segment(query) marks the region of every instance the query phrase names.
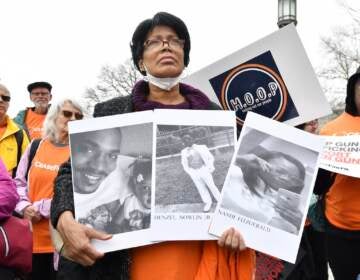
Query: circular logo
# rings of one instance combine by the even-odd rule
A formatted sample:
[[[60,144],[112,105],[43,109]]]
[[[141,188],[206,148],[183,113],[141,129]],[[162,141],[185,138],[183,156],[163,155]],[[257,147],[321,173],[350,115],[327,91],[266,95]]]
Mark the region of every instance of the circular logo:
[[[251,111],[276,120],[280,119],[285,111],[288,98],[288,94],[284,83],[281,77],[270,68],[260,64],[244,64],[233,69],[226,77],[222,86],[220,100],[224,108],[236,111],[237,121],[238,124],[242,125],[245,119],[247,112]]]

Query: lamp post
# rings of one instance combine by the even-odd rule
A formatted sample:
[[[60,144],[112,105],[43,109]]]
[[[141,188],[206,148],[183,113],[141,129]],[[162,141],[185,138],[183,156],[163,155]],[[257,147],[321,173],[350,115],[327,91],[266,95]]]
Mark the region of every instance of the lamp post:
[[[296,13],[297,12],[296,7],[296,0],[278,0],[278,27],[281,28],[291,23],[297,24]]]

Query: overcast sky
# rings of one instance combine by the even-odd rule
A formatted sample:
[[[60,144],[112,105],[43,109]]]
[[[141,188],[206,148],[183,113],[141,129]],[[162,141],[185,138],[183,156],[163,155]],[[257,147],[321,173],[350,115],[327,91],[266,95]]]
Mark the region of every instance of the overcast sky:
[[[11,117],[20,109],[31,104],[26,89],[28,83],[40,80],[49,81],[53,86],[54,98],[69,96],[81,96],[87,87],[94,86],[101,67],[106,64],[116,65],[123,62],[130,57],[129,43],[133,32],[138,23],[159,11],[166,11],[181,17],[188,26],[192,42],[192,47],[188,72],[193,72],[277,30],[277,0],[188,1],[134,0],[129,1],[109,0],[104,1],[66,0],[57,1],[43,0],[0,0],[0,81],[10,89],[12,96],[9,113]],[[334,26],[345,24],[350,20],[346,13],[339,5],[339,0],[298,0],[298,31],[314,68],[319,65],[323,57],[320,45],[320,36],[327,35]],[[359,0],[346,0],[354,8],[360,8]]]

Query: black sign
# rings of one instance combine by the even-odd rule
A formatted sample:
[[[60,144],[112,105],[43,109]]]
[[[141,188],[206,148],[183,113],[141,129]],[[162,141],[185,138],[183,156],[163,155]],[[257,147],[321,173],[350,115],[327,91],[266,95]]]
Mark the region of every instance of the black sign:
[[[285,121],[299,116],[294,104],[274,60],[270,51],[268,51],[260,55],[221,74],[209,80],[221,104],[225,110],[231,110],[236,111],[237,121],[238,125],[242,126],[248,111],[252,111],[261,115],[280,121]]]

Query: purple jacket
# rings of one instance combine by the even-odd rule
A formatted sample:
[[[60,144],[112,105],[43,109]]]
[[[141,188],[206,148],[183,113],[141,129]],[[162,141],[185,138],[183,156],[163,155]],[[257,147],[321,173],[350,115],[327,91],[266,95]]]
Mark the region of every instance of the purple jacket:
[[[11,216],[19,199],[19,195],[17,194],[16,187],[15,183],[8,172],[7,171],[3,163],[0,158],[0,221],[1,221]]]

